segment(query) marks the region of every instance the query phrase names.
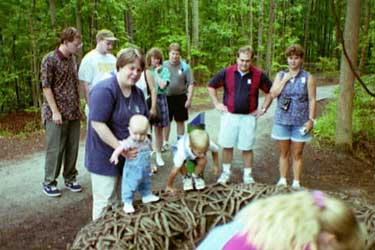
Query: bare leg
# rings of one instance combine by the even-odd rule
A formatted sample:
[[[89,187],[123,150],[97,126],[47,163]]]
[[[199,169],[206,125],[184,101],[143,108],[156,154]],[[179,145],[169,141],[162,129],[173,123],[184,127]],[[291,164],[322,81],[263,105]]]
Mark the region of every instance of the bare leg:
[[[161,148],[163,143],[163,127],[155,127],[154,132],[155,130],[155,151],[157,152],[161,152]]]
[[[168,141],[167,142],[169,141],[170,131],[170,125],[167,126],[163,128],[164,132],[163,130],[164,134],[163,132],[164,137],[164,141]]]
[[[280,153],[279,160],[279,165],[280,177],[285,178],[287,177],[289,165],[290,146],[291,143],[290,140],[279,140],[278,143]]]
[[[305,143],[303,142],[292,142],[292,149],[293,169],[294,179],[298,181],[300,181],[302,172],[303,164],[303,156],[302,156]]]
[[[203,172],[205,167],[207,163],[207,158],[205,157],[201,157],[203,158],[197,158],[196,161],[197,163],[195,168],[195,172],[196,176],[198,176]]]
[[[247,151],[242,151],[242,155],[244,163],[244,167],[246,168],[250,168],[252,167],[253,155],[253,151],[251,150],[245,150]]]
[[[182,122],[176,121],[177,129],[177,137],[178,135],[182,135],[185,133],[185,129],[184,122],[183,120]]]
[[[223,156],[222,158],[223,164],[230,164],[232,163],[233,155],[233,148],[223,148],[222,154]]]

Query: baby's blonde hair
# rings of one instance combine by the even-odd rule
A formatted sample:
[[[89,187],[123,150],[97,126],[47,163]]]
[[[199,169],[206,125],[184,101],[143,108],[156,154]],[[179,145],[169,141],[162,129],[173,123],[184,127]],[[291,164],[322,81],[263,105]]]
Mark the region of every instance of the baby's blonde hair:
[[[147,130],[149,126],[149,122],[147,118],[143,115],[138,114],[131,116],[129,123],[129,128],[134,132],[135,130],[146,131],[148,131]]]
[[[189,133],[189,137],[191,149],[199,150],[199,151],[203,152],[207,152],[209,147],[209,138],[208,134],[205,130],[199,129],[195,129]]]
[[[334,235],[342,250],[362,250],[365,246],[365,238],[366,234],[355,216],[353,211],[343,202],[335,198],[323,194],[321,201],[323,206],[319,206],[311,192],[302,191],[289,194],[283,194],[270,197],[257,201],[242,210],[235,218],[241,221],[246,221],[244,231],[247,236],[248,241],[260,249],[265,250],[302,250],[306,249],[317,250],[318,248],[317,242],[320,232],[327,232]]]

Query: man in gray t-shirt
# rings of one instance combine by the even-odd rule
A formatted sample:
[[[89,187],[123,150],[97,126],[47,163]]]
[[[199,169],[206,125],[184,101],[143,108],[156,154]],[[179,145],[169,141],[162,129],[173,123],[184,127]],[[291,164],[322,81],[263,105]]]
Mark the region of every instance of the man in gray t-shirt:
[[[191,106],[194,87],[194,82],[193,78],[192,71],[189,65],[181,59],[181,49],[178,43],[172,43],[169,47],[169,60],[164,63],[164,66],[167,67],[170,72],[170,84],[168,88],[167,97],[169,114],[169,118],[171,122],[174,120],[176,121],[177,133],[177,139],[184,135],[185,129],[185,121],[188,120],[188,110]],[[168,147],[168,143],[170,131],[170,125],[165,128],[164,135],[163,149],[166,149]]]

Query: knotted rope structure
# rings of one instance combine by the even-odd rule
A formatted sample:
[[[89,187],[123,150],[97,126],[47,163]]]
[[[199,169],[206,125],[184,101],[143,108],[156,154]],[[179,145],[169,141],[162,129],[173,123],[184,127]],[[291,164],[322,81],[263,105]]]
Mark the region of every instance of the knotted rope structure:
[[[139,201],[135,203],[136,213],[130,215],[123,212],[121,207],[114,209],[108,208],[103,216],[83,227],[77,235],[72,245],[68,245],[67,249],[74,250],[82,249],[89,250],[114,250],[124,249],[133,250],[183,249],[190,250],[194,249],[199,241],[203,239],[209,230],[217,225],[230,221],[239,210],[247,204],[259,198],[292,191],[291,189],[259,184],[247,185],[243,184],[223,186],[215,184],[207,187],[204,191],[180,192],[173,196],[160,191],[156,193],[163,199],[158,203],[142,205]],[[363,200],[344,193],[328,193],[348,202],[355,211],[358,218],[365,223],[369,234],[369,238],[366,250],[375,250],[375,207],[368,204]]]

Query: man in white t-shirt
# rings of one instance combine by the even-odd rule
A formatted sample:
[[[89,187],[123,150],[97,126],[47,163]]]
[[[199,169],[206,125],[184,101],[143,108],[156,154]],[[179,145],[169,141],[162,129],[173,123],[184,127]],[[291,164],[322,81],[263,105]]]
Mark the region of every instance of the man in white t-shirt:
[[[117,39],[114,35],[110,30],[103,29],[99,31],[96,36],[96,41],[97,43],[96,48],[87,53],[83,58],[78,73],[79,79],[83,84],[84,88],[83,90],[85,97],[87,103],[85,112],[88,117],[89,92],[95,84],[104,79],[110,77],[111,73],[115,72],[116,66],[116,57],[113,55],[111,53],[114,43]]]

